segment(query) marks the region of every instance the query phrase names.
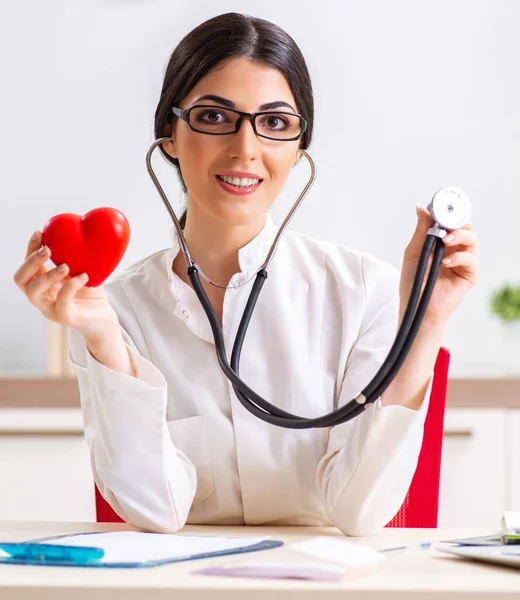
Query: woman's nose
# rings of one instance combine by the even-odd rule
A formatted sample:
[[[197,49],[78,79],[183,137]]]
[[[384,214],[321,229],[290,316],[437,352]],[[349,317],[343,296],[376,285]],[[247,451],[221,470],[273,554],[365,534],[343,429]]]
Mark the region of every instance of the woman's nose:
[[[260,154],[261,142],[255,133],[252,122],[248,119],[244,119],[238,132],[230,136],[229,153],[230,157],[238,159],[244,162],[258,158]]]

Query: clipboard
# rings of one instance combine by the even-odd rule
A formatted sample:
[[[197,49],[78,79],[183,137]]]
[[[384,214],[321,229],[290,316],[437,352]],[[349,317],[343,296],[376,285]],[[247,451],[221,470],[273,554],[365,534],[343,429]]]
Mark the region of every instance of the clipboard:
[[[161,534],[138,532],[89,532],[85,533],[62,535],[15,543],[11,542],[0,542],[0,564],[44,566],[103,568],[148,568],[167,564],[235,554],[241,554],[277,548],[283,545],[283,541],[266,538],[243,538],[181,535],[177,534]],[[115,557],[113,542],[120,544],[121,556],[125,556],[127,560],[108,560],[108,553]],[[141,541],[145,542],[151,550],[148,555],[153,558],[145,559]],[[132,554],[129,539],[134,546],[138,560],[127,559]],[[171,542],[172,551],[168,552],[167,542]],[[187,551],[181,550],[184,544]],[[163,544],[159,550],[158,544]]]

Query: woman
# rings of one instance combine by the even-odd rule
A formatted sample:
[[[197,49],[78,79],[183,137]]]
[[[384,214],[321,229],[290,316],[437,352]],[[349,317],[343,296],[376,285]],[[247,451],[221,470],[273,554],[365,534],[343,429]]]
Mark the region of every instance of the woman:
[[[26,259],[13,278],[31,302],[49,319],[70,326],[70,358],[77,371],[87,440],[97,487],[119,515],[134,526],[153,531],[176,532],[186,523],[336,525],[347,535],[364,535],[383,527],[399,509],[412,479],[421,445],[432,371],[448,319],[476,279],[475,235],[467,227],[445,238],[446,256],[427,313],[414,346],[400,372],[381,398],[356,419],[332,428],[294,431],[266,424],[245,411],[218,365],[209,324],[190,284],[177,239],[172,247],[141,260],[102,288],[85,288],[86,276],[68,277],[66,264],[47,271],[44,265],[50,254],[37,231],[29,243]],[[201,280],[222,325],[228,353],[255,275],[277,231],[267,212],[276,200],[300,154],[311,143],[314,113],[311,83],[302,53],[289,35],[270,22],[238,14],[224,14],[201,24],[182,40],[171,56],[155,117],[155,136],[171,138],[161,148],[168,161],[176,168],[187,195],[187,211],[181,219],[190,253],[213,284]],[[263,397],[287,411],[310,417],[328,413],[357,395],[374,375],[392,345],[398,321],[406,306],[420,250],[431,221],[428,211],[418,208],[418,226],[405,252],[401,274],[383,261],[343,246],[320,242],[295,232],[284,233],[245,340],[241,371],[242,378]],[[268,113],[242,119],[237,130],[239,111]]]

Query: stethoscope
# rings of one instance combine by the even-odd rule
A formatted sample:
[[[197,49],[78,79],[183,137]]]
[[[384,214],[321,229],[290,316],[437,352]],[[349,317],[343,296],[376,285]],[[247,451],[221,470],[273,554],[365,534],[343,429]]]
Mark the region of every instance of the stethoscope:
[[[229,363],[226,354],[222,331],[216,314],[201,284],[199,273],[212,284],[225,289],[206,277],[196,262],[192,259],[179,222],[171,205],[151,166],[151,156],[156,147],[171,139],[166,137],[155,140],[147,152],[146,161],[148,171],[171,217],[178,234],[181,250],[186,261],[188,275],[194,290],[208,318],[212,331],[219,365],[232,384],[238,399],[247,410],[265,422],[285,428],[298,429],[321,427],[331,427],[350,420],[363,412],[367,406],[376,401],[388,387],[405,361],[418,332],[432,294],[444,253],[443,237],[450,231],[461,228],[469,221],[471,210],[469,199],[462,191],[454,187],[445,187],[436,192],[427,207],[436,223],[428,230],[423,246],[409,300],[395,340],[384,362],[372,380],[355,398],[339,409],[320,417],[307,418],[289,413],[269,403],[248,386],[239,376],[240,357],[244,340],[258,297],[268,275],[267,270],[273,258],[282,234],[315,180],[316,168],[313,159],[305,150],[298,150],[308,159],[311,169],[309,180],[280,227],[264,262],[259,268],[240,322]],[[421,292],[430,256],[433,252],[431,266],[424,288]]]

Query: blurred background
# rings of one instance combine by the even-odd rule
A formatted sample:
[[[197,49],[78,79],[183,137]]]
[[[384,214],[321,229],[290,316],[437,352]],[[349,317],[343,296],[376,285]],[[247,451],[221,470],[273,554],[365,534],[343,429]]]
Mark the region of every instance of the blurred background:
[[[476,520],[497,523],[503,506],[520,504],[520,492],[508,474],[514,467],[512,425],[520,414],[520,329],[514,290],[501,295],[496,314],[491,311],[491,295],[506,284],[518,285],[517,219],[520,215],[520,86],[518,74],[520,2],[513,0],[340,0],[231,1],[189,0],[21,0],[0,5],[0,62],[2,77],[0,200],[3,211],[0,262],[1,307],[0,338],[0,402],[4,407],[0,452],[25,456],[32,473],[37,472],[35,455],[43,440],[59,457],[65,454],[55,444],[75,443],[77,455],[55,472],[54,485],[60,490],[68,472],[79,497],[88,496],[91,484],[85,477],[79,486],[72,473],[80,462],[88,469],[74,387],[67,364],[63,332],[47,324],[16,287],[11,278],[23,259],[28,238],[52,216],[65,211],[82,214],[98,206],[112,206],[124,212],[132,228],[131,243],[117,271],[172,243],[172,225],[145,168],[145,154],[153,138],[153,120],[166,64],[175,45],[192,27],[221,12],[236,11],[271,20],[286,29],[301,47],[313,81],[316,106],[315,137],[310,149],[319,170],[316,183],[290,226],[311,235],[373,253],[399,267],[403,252],[416,225],[415,205],[426,205],[438,188],[454,184],[468,193],[473,205],[472,226],[479,236],[480,283],[466,298],[450,322],[444,345],[451,350],[450,389],[446,459],[443,473],[444,489],[469,489],[456,510],[446,508],[456,495],[445,493],[444,521]],[[307,164],[302,160],[274,208],[274,219],[279,223],[307,180]],[[174,173],[156,153],[155,165],[171,199],[181,208],[184,201]],[[467,509],[472,494],[496,486],[485,515]],[[1,513],[20,516],[20,497],[13,496]],[[495,462],[486,482],[481,469],[486,457]],[[61,515],[76,517],[73,501],[59,508]],[[28,485],[22,466],[18,471],[19,485]],[[55,516],[48,505],[37,517]],[[51,459],[41,450],[42,470]],[[25,512],[35,517],[34,506],[30,501]],[[506,313],[514,318],[506,322],[499,316]]]
[[[218,11],[210,0],[50,0],[25,0],[1,5],[2,129],[1,144],[3,161],[0,195],[5,214],[0,265],[3,317],[0,324],[0,372],[42,373],[45,369],[45,326],[39,314],[20,295],[11,277],[22,260],[29,235],[60,211],[83,213],[97,206],[113,206],[125,212],[132,229],[131,243],[119,269],[171,243],[172,224],[145,169],[144,155],[153,138],[153,118],[167,61],[177,42],[198,23],[218,13],[236,10],[271,20],[285,28],[302,48],[312,77],[316,102],[315,139],[310,149],[318,165],[318,179],[291,225],[307,234],[369,251],[399,266],[404,248],[415,227],[415,205],[426,205],[437,188],[454,184],[468,193],[473,205],[473,226],[479,235],[480,284],[469,294],[451,322],[446,341],[452,352],[452,375],[500,374],[503,343],[501,326],[488,309],[491,291],[505,281],[519,279],[516,218],[520,215],[520,83],[517,75],[520,41],[516,33],[520,17],[520,3],[513,0],[405,0],[256,2],[249,0],[219,2]],[[307,168],[303,160],[273,212],[280,219],[306,181]],[[172,199],[183,200],[173,173],[159,157],[156,161]]]

